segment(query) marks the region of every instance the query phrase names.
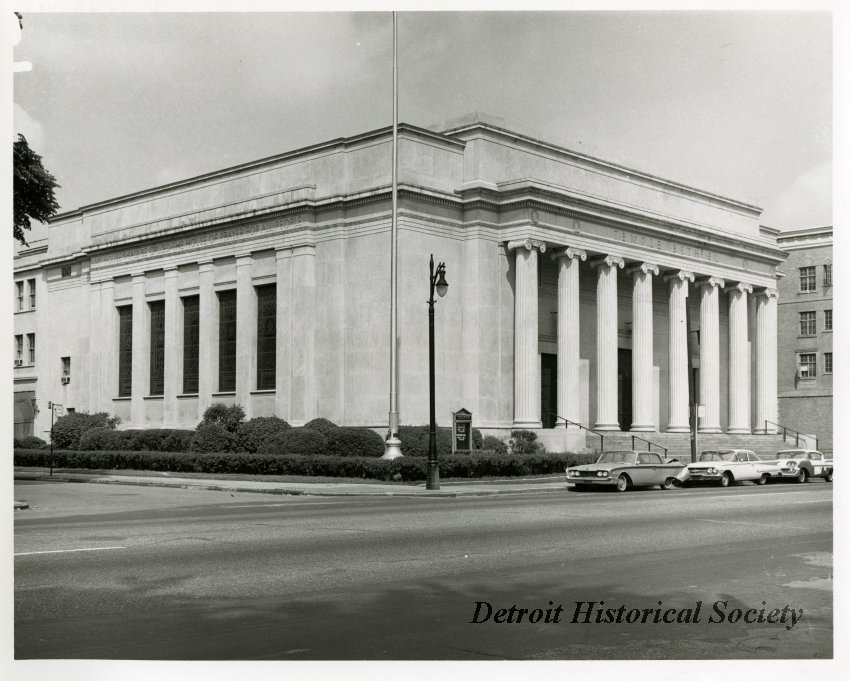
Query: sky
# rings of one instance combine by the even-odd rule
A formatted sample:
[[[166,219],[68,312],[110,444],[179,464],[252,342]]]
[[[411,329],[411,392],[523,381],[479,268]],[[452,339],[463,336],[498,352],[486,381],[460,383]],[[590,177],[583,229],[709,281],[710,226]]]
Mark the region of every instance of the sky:
[[[548,141],[764,208],[761,224],[782,229],[832,224],[833,110],[832,16],[827,12],[469,11],[398,13],[399,121],[426,127],[475,111],[503,118],[507,125]],[[14,122],[62,185],[56,194],[63,212],[91,203],[320,142],[388,126],[392,121],[392,21],[390,12],[252,13],[40,13],[23,10],[23,37],[14,51],[15,62],[31,62],[32,70],[14,74]]]

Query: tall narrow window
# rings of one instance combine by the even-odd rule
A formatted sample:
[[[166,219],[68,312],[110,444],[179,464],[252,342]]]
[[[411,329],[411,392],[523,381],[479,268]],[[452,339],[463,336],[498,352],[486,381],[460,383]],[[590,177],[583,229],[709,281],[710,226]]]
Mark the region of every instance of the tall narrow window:
[[[824,287],[832,285],[832,264],[825,264],[823,274],[823,283]]]
[[[29,306],[32,311],[36,308],[36,279],[28,279],[29,299]]]
[[[163,300],[149,303],[150,315],[150,395],[164,395],[164,365],[165,343],[165,304]]]
[[[118,376],[119,380],[118,397],[130,397],[132,392],[132,333],[133,321],[132,306],[123,306],[117,308],[119,316],[119,342],[118,365]]]
[[[218,294],[219,308],[219,384],[218,388],[219,392],[230,392],[235,391],[236,385],[236,314],[237,298],[235,290],[221,292]]]
[[[805,311],[800,313],[800,336],[812,336],[816,335],[816,311]]]
[[[62,357],[60,358],[62,370],[62,378],[70,378],[71,364],[71,357]]]
[[[35,355],[36,351],[35,344],[35,333],[27,334],[28,348],[28,361],[30,365],[35,365]]]
[[[833,371],[832,360],[833,352],[825,352],[824,355],[824,373],[832,373]]]
[[[824,331],[832,331],[832,309],[824,309]]]
[[[23,311],[24,307],[24,281],[16,282],[17,308],[17,311]]]
[[[15,338],[16,354],[15,356],[16,364],[23,364],[23,335],[16,335]]]
[[[816,378],[816,353],[800,353],[798,357],[799,374],[801,378],[807,379]]]
[[[183,297],[183,392],[189,394],[198,393],[199,387],[199,296]]]
[[[800,292],[816,291],[816,266],[808,266],[806,267],[799,268],[800,278]]]
[[[256,287],[258,305],[257,328],[257,390],[275,389],[276,361],[276,286],[274,284]]]

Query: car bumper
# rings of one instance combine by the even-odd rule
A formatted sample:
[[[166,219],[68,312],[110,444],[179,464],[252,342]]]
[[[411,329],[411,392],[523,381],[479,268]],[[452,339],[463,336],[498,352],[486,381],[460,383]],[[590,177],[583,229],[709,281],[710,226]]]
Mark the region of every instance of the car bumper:
[[[616,484],[616,478],[606,477],[608,478],[590,477],[567,477],[567,482],[571,484],[578,485],[610,486]]]
[[[687,482],[719,482],[724,474],[721,473],[711,473],[696,471],[691,471]]]

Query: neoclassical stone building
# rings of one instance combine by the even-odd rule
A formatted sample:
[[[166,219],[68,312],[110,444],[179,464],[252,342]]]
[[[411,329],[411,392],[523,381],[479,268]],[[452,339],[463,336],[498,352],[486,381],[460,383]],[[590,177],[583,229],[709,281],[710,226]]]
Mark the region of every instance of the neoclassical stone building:
[[[584,435],[570,421],[601,431],[682,432],[688,431],[688,325],[694,334],[702,433],[763,433],[765,421],[777,421],[777,267],[786,256],[777,246],[777,232],[759,225],[760,208],[560,147],[475,115],[436,130],[399,126],[398,295],[399,412],[402,425],[428,421],[428,255],[445,262],[449,293],[437,303],[437,406],[440,425],[450,425],[452,411],[469,409],[476,427],[506,436],[516,427],[536,429],[557,449],[582,446]],[[38,317],[19,312],[15,328],[31,323],[39,340],[32,360],[16,367],[16,389],[32,392],[37,409],[35,435],[49,430],[48,400],[77,409],[120,415],[123,427],[194,427],[206,407],[215,402],[239,402],[250,416],[275,414],[297,425],[319,415],[341,423],[387,429],[390,372],[391,132],[389,128],[320,144],[80,208],[55,217],[46,239],[16,253],[16,282],[36,282]]]

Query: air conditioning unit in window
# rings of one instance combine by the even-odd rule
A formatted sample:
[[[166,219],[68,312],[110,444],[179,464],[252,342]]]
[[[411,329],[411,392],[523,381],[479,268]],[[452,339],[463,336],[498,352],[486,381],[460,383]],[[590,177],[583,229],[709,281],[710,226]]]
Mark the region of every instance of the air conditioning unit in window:
[[[21,359],[16,359],[14,363],[15,367],[19,367],[23,365],[23,360]]]
[[[61,377],[61,382],[63,385],[71,383],[70,382],[70,377],[68,376],[65,376]]]

